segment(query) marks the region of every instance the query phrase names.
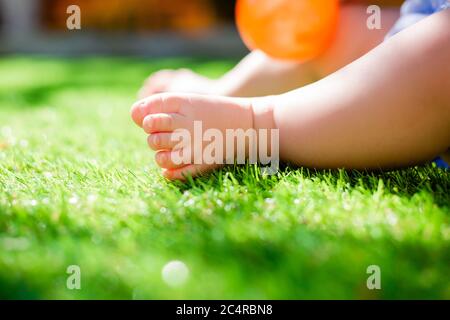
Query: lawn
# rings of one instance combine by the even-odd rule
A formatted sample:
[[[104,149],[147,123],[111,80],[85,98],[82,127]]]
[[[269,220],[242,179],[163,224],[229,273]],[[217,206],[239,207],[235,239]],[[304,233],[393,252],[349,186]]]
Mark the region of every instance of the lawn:
[[[450,173],[430,165],[392,172],[321,171],[285,167],[276,176],[264,176],[256,166],[232,167],[184,184],[168,182],[161,178],[143,134],[130,120],[129,108],[144,77],[157,69],[171,67],[190,67],[206,75],[218,76],[233,65],[233,61],[218,61],[195,59],[150,60],[123,58],[62,59],[3,57],[0,61],[0,298],[62,299],[115,298],[133,299],[232,298],[264,299],[349,298],[363,299],[392,298],[450,298]],[[161,275],[163,267],[172,260],[180,260],[188,269],[187,281],[172,287]],[[68,265],[78,265],[81,271],[81,290],[69,290],[66,286]],[[366,285],[369,265],[378,265],[381,271],[381,290],[369,290]]]

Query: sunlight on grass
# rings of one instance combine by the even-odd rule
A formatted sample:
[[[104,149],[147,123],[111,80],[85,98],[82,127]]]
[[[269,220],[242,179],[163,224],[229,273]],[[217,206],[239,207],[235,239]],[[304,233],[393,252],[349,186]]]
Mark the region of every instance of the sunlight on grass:
[[[205,61],[190,59],[148,61],[128,59],[58,59],[2,58],[0,65],[0,104],[0,298],[175,298],[450,298],[449,264],[450,260],[450,173],[431,166],[381,173],[306,170],[285,167],[276,176],[264,177],[256,166],[232,167],[184,184],[167,182],[161,176],[146,145],[146,137],[133,124],[129,116],[129,108],[142,81],[150,72],[166,67],[191,67],[209,76],[218,76],[232,66],[233,61]],[[178,261],[189,270],[183,285],[172,286],[162,277],[163,269],[170,261]],[[382,273],[382,290],[369,291],[366,287],[366,268],[371,264],[380,265]],[[82,290],[68,290],[66,286],[68,265],[79,265],[82,273]]]

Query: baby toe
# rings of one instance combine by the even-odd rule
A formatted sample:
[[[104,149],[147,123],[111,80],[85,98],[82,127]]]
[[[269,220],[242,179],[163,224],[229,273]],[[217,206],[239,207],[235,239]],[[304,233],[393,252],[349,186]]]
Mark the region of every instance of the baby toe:
[[[160,132],[171,132],[178,128],[182,128],[184,125],[183,116],[176,114],[157,113],[159,114],[151,114],[145,117],[143,121],[143,128],[146,133],[150,134]]]
[[[179,139],[172,133],[168,132],[161,132],[159,133],[155,133],[148,136],[147,141],[150,148],[156,151],[161,150],[170,150],[178,146],[180,143]]]
[[[153,74],[146,79],[141,89],[138,94],[138,97],[141,99],[157,93],[165,92],[170,82],[174,75],[174,72],[171,70],[162,70]]]
[[[186,160],[183,156],[183,150],[179,150],[169,151],[164,150],[162,151],[158,151],[155,156],[155,160],[158,165],[162,168],[167,169],[175,169],[183,167],[191,163],[189,158]]]
[[[176,113],[179,111],[180,105],[184,102],[184,98],[164,93],[162,94],[156,94],[141,100],[134,103],[131,109],[131,116],[134,122],[139,126],[143,127],[143,121],[145,117],[152,114],[165,113]]]
[[[185,181],[189,177],[195,177],[210,172],[210,171],[220,167],[220,165],[207,165],[205,164],[201,165],[189,164],[191,165],[186,165],[182,167],[171,169],[163,169],[162,173],[165,178],[171,180],[178,180]]]
[[[143,107],[145,103],[144,100],[141,100],[137,102],[133,104],[133,105],[131,108],[131,117],[134,122],[139,126],[142,127],[142,122],[144,118]]]

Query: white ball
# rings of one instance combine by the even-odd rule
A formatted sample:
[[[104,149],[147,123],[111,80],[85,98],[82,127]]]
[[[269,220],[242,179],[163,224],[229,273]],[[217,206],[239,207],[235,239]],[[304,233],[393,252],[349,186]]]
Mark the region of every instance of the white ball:
[[[178,287],[183,285],[187,280],[189,276],[189,270],[185,263],[181,261],[175,260],[169,262],[163,267],[162,272],[162,278],[166,284],[172,287]]]

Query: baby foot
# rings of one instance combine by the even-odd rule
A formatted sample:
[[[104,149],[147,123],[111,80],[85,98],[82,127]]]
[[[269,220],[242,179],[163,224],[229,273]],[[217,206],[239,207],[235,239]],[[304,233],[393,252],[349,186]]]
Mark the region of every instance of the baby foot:
[[[245,130],[253,128],[253,115],[252,100],[248,99],[232,98],[213,96],[206,96],[191,94],[180,94],[166,93],[152,96],[138,102],[132,107],[131,114],[133,120],[138,125],[148,134],[148,146],[157,152],[155,156],[156,163],[163,169],[163,174],[166,178],[183,180],[189,175],[194,176],[208,172],[221,166],[229,161],[229,153],[224,142],[218,147],[222,149],[214,150],[214,163],[202,157],[205,150],[219,136],[205,140],[204,133],[215,131],[225,137],[227,129],[235,130],[240,129]],[[242,157],[246,150],[236,150],[233,142],[233,156]],[[188,135],[189,139],[184,138]]]
[[[139,99],[145,98],[153,94],[165,92],[186,92],[206,94],[213,94],[216,81],[200,75],[187,69],[180,69],[178,70],[161,70],[151,75],[144,83],[138,94]]]

